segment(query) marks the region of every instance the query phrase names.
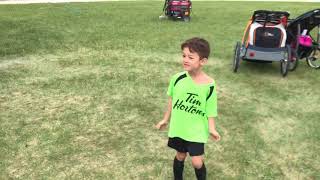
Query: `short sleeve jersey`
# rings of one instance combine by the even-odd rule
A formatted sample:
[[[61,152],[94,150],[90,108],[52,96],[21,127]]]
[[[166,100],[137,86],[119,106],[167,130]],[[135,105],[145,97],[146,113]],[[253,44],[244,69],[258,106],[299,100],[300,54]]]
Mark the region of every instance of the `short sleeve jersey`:
[[[172,97],[172,107],[170,123],[168,137],[179,137],[187,141],[205,143],[207,142],[209,136],[208,121],[208,117],[217,117],[217,96],[216,91],[215,82],[208,84],[196,84],[187,72],[183,72],[175,75],[171,78],[167,93],[168,95]]]

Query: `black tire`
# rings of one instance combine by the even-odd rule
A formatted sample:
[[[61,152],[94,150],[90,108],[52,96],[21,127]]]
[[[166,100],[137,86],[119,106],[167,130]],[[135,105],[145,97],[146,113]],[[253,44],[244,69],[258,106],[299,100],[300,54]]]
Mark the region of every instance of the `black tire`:
[[[295,59],[293,60],[292,56],[290,59],[291,59],[289,62],[289,68],[288,66],[289,71],[293,71],[297,68],[299,60],[299,58],[296,50],[292,51],[292,52],[294,55]]]
[[[283,77],[285,77],[287,75],[289,68],[289,61],[291,58],[291,50],[290,46],[286,46],[286,51],[284,57],[285,58],[281,60],[280,65],[280,70]]]
[[[191,19],[190,16],[184,16],[183,18],[184,22],[190,22]]]
[[[311,68],[318,69],[320,68],[320,59],[317,57],[319,54],[320,53],[318,49],[314,49],[312,53],[311,53],[309,57],[306,58],[307,62],[307,63]]]
[[[234,73],[236,73],[238,70],[240,62],[240,53],[241,43],[239,42],[237,42],[235,47],[234,50],[233,66],[232,68]]]

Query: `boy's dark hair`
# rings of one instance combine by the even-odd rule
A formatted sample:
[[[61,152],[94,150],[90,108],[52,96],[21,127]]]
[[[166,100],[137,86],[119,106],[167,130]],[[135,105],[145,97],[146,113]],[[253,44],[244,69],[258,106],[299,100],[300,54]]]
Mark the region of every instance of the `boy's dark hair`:
[[[181,50],[183,50],[185,48],[189,48],[190,52],[194,53],[195,51],[200,57],[200,59],[207,58],[209,57],[210,53],[210,46],[208,42],[204,39],[196,37],[189,39],[182,43],[181,46]]]

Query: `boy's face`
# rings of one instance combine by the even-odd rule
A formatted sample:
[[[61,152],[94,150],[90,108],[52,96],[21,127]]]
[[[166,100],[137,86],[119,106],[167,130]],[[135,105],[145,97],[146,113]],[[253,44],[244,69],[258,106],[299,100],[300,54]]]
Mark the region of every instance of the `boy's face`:
[[[197,71],[205,64],[207,60],[206,58],[200,59],[200,56],[195,52],[190,52],[189,48],[187,47],[185,48],[184,48],[182,53],[183,63],[184,70],[188,71],[189,72],[193,71]]]

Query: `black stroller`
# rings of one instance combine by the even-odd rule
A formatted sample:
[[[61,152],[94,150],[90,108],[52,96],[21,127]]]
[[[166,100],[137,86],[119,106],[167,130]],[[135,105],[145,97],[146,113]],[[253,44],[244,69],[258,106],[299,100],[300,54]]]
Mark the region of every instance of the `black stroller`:
[[[287,43],[291,45],[292,51],[292,58],[289,64],[289,70],[294,70],[297,66],[299,59],[305,58],[309,66],[313,68],[320,69],[320,9],[316,9],[305,13],[301,15],[295,19],[291,20],[287,28],[287,35],[288,33]],[[316,27],[317,31],[313,31]]]

